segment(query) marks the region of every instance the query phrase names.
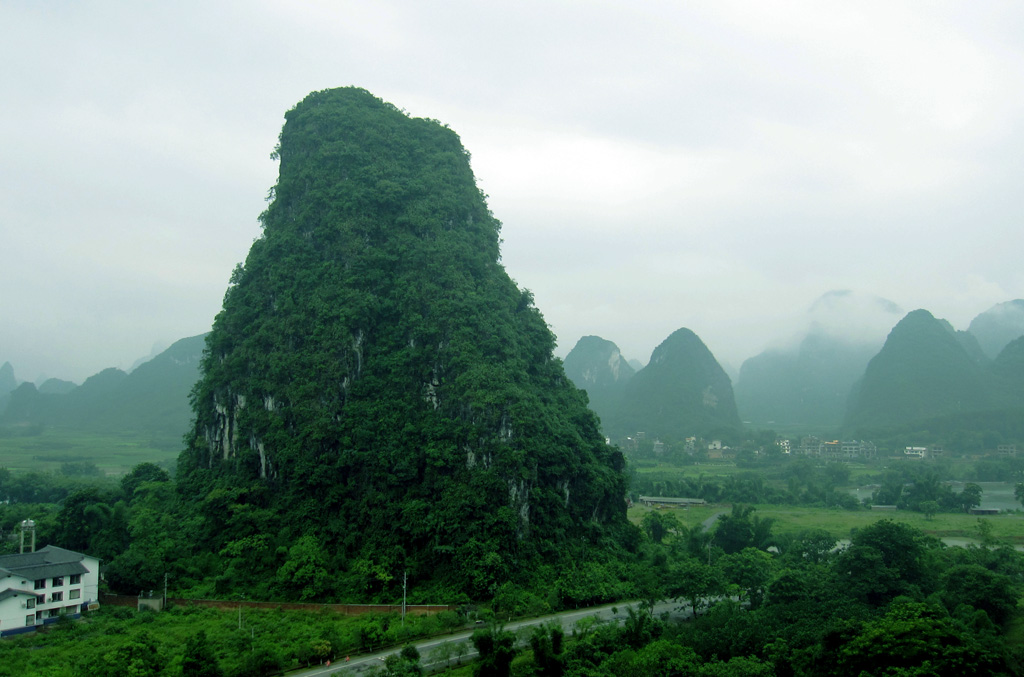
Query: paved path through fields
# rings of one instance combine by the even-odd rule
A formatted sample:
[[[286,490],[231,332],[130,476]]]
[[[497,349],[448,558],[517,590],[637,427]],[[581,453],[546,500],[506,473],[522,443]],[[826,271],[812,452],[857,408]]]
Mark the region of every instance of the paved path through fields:
[[[533,627],[559,622],[568,635],[580,620],[593,617],[597,623],[620,622],[627,617],[627,609],[639,606],[640,602],[624,602],[562,613],[526,620],[507,623],[503,628],[520,636],[520,645],[525,642]],[[473,629],[442,637],[437,637],[411,642],[421,655],[420,665],[428,672],[447,663],[452,665],[476,658],[477,654],[470,641]],[[354,674],[383,666],[383,662],[386,657],[400,652],[401,648],[393,648],[375,654],[354,656],[347,662],[342,658],[329,665],[289,672],[289,677],[321,677],[329,675]],[[680,603],[662,602],[654,606],[654,616],[667,613],[680,617],[687,617],[690,613],[680,610]],[[441,658],[446,652],[450,657],[447,661]]]

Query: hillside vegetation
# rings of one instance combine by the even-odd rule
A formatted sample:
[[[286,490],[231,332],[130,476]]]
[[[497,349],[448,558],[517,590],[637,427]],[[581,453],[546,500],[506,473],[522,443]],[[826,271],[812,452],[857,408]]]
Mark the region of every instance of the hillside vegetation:
[[[223,585],[240,589],[273,576],[280,567],[298,573],[313,563],[325,573],[314,580],[290,579],[296,593],[306,596],[374,594],[393,589],[406,571],[413,585],[429,584],[475,596],[491,593],[504,579],[526,577],[539,565],[583,553],[601,558],[609,534],[627,529],[622,454],[604,443],[595,418],[553,354],[554,338],[527,290],[519,289],[499,263],[499,222],[490,214],[456,133],[435,121],[411,118],[361,89],[347,88],[313,93],[287,114],[279,145],[280,176],[262,221],[264,233],[235,272],[207,343],[202,378],[192,396],[196,421],[179,462],[179,488],[189,505],[198,506],[203,544],[224,557]]]

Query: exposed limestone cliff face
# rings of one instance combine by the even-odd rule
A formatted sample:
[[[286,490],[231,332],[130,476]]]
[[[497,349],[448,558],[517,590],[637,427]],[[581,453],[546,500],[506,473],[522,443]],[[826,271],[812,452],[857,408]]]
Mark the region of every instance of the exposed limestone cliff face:
[[[580,388],[587,391],[590,406],[604,422],[612,417],[619,406],[624,387],[635,375],[635,371],[621,354],[616,344],[597,336],[585,336],[580,339],[565,358],[565,370],[568,377]]]

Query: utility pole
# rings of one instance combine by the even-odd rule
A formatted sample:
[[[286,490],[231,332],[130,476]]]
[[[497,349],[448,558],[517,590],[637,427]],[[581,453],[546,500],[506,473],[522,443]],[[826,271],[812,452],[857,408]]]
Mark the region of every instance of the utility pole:
[[[168,578],[168,575],[165,571],[164,582],[165,583],[164,590],[162,610],[166,609],[167,603]]]
[[[403,628],[406,614],[406,603],[407,595],[406,597],[407,587],[407,570],[403,574],[403,591],[402,614],[402,624]]]

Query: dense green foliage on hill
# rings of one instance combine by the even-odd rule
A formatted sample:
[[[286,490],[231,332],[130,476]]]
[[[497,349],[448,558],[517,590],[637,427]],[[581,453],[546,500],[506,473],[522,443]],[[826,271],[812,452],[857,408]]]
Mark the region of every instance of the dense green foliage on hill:
[[[202,379],[192,395],[196,421],[179,462],[178,485],[187,504],[198,506],[203,547],[217,553],[226,568],[220,587],[243,589],[285,570],[296,595],[365,598],[394,591],[405,570],[413,583],[474,596],[491,594],[502,581],[529,575],[539,563],[579,555],[602,558],[612,534],[630,529],[625,519],[623,458],[603,441],[596,420],[552,353],[555,340],[528,291],[519,289],[499,263],[499,222],[490,214],[456,133],[433,120],[414,119],[360,89],[348,88],[314,92],[287,114],[279,145],[280,176],[262,221],[264,231],[234,275],[207,343]],[[332,576],[303,579],[302,571],[329,570]]]

